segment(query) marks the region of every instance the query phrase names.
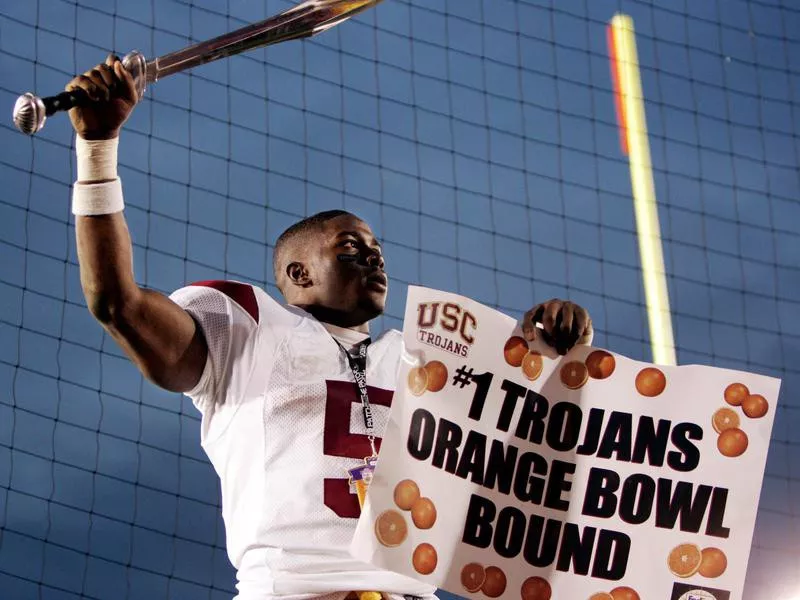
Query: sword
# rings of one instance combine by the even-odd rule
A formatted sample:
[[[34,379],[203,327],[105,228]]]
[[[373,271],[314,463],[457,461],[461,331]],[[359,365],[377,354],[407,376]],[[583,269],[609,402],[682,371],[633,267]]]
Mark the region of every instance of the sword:
[[[174,74],[211,62],[257,48],[316,35],[339,24],[353,16],[378,4],[381,0],[308,0],[277,15],[226,34],[147,61],[140,52],[134,51],[124,57],[123,66],[132,74],[140,99],[144,93],[147,85]],[[47,118],[58,112],[66,111],[87,101],[87,95],[81,91],[69,91],[51,97],[41,98],[29,92],[17,98],[13,112],[14,123],[21,132],[31,135],[42,129]]]

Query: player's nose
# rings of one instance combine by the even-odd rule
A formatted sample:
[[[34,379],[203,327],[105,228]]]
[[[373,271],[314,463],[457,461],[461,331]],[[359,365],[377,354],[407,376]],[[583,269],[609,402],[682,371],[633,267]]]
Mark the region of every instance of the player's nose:
[[[384,259],[382,255],[376,252],[370,252],[367,256],[366,261],[367,265],[373,267],[377,267],[383,270],[385,265]]]

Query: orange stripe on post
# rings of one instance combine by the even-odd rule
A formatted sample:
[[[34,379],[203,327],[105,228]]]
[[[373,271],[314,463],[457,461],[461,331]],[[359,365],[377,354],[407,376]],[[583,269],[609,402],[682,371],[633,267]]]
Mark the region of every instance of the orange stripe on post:
[[[607,27],[607,41],[609,53],[612,82],[614,90],[615,106],[622,153],[627,157],[629,153],[628,140],[628,127],[624,103],[622,97],[623,92],[620,78],[615,30],[610,23]]]

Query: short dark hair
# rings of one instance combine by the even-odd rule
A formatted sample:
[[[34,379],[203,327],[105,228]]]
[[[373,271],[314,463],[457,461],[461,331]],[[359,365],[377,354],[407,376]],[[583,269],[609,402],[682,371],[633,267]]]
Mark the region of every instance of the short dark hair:
[[[305,218],[286,229],[278,238],[275,244],[273,256],[273,268],[275,280],[282,294],[280,273],[283,267],[284,255],[294,240],[306,236],[319,230],[322,224],[328,221],[341,216],[351,216],[355,218],[360,218],[347,211],[336,209],[321,212]]]

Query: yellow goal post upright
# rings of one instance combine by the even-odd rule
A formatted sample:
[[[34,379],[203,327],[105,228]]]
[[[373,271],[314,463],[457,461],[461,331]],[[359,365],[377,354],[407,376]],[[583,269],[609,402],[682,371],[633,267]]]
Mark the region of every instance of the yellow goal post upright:
[[[624,14],[616,14],[611,20],[607,29],[609,51],[622,151],[628,156],[644,290],[648,319],[653,362],[664,365],[676,365],[676,356],[655,190],[640,71],[632,17]]]

